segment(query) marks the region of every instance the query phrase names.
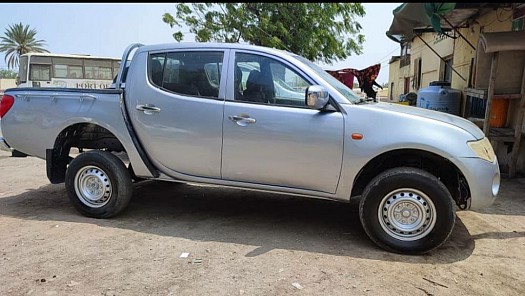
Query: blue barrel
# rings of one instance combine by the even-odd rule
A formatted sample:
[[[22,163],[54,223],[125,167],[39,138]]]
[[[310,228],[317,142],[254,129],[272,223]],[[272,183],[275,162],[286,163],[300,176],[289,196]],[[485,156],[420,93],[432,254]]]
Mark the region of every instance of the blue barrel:
[[[460,115],[460,111],[461,91],[450,87],[450,82],[436,81],[430,83],[428,87],[420,89],[417,93],[417,107],[439,111],[455,115]]]

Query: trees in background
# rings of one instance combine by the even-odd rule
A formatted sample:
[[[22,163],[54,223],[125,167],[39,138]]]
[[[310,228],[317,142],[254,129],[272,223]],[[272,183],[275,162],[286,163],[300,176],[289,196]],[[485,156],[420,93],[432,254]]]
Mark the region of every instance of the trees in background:
[[[175,15],[166,12],[163,16],[163,21],[173,27],[180,27],[187,26],[190,33],[195,33],[195,41],[202,42],[212,41],[219,42],[243,42],[286,50],[300,55],[312,61],[323,61],[327,63],[345,59],[353,53],[361,54],[364,35],[360,34],[361,26],[355,18],[365,16],[364,7],[359,3],[325,3],[177,3]],[[180,30],[172,34],[176,41],[181,41],[185,34]]]
[[[5,62],[7,63],[8,69],[17,68],[19,64],[19,59],[22,54],[33,52],[50,52],[44,48],[45,44],[45,40],[36,40],[37,29],[30,29],[29,25],[24,26],[21,22],[17,24],[9,25],[4,34],[4,36],[0,37],[0,52],[5,52]]]
[[[1,70],[0,71],[0,79],[2,78],[13,79],[17,77],[18,73],[15,71],[7,69],[3,69]]]

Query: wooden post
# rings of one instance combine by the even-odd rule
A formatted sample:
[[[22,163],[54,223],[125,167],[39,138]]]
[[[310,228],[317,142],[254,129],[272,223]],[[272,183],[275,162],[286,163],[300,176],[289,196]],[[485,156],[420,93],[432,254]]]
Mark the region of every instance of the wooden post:
[[[483,130],[484,134],[488,137],[490,129],[490,118],[491,108],[495,87],[496,76],[497,68],[498,64],[499,52],[494,52],[492,55],[491,70],[490,74],[488,90],[487,94],[487,98],[484,123]]]
[[[524,66],[521,87],[521,99],[518,106],[517,116],[516,121],[514,127],[514,137],[515,139],[509,161],[509,178],[513,178],[516,171],[517,162],[522,134],[523,121],[525,113],[525,64]]]

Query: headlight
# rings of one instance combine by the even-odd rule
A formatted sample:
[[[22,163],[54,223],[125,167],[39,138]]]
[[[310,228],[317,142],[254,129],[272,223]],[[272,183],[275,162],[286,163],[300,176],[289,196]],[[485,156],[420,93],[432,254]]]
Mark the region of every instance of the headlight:
[[[493,162],[495,158],[495,154],[492,146],[490,142],[487,137],[484,137],[484,138],[480,140],[467,142],[468,145],[476,155],[482,159],[492,163]]]

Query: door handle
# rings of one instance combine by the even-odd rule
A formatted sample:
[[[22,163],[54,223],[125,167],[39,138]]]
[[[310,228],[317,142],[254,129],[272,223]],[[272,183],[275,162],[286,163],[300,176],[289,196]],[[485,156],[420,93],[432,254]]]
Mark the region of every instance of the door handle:
[[[246,114],[242,114],[238,115],[232,115],[228,116],[229,119],[237,124],[237,125],[242,126],[246,126],[249,124],[257,123],[256,122],[256,120],[252,118],[248,117],[250,116]]]
[[[252,118],[251,118],[247,115],[241,114],[243,115],[230,115],[228,118],[233,121],[239,124],[239,123],[243,123],[248,124],[256,123],[256,120]]]
[[[161,111],[162,110],[154,105],[150,104],[146,104],[144,105],[137,105],[136,108],[137,110],[142,111],[146,114],[149,115],[153,115],[151,114],[157,113]]]

